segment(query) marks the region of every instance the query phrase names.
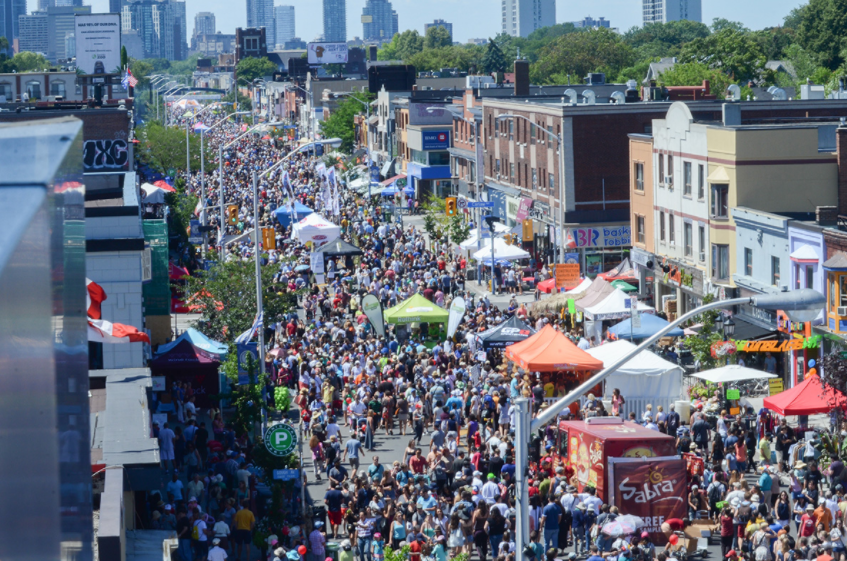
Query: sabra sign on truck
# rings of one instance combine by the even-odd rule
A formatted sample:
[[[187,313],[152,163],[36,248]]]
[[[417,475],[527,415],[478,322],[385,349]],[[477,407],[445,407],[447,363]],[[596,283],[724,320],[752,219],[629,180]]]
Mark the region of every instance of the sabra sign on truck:
[[[671,518],[683,519],[687,517],[687,476],[685,460],[675,457],[657,457],[648,459],[611,458],[611,474],[612,495],[609,502],[622,512],[642,518],[646,525],[639,530],[648,532],[654,544],[663,545],[668,541],[661,530],[661,524]]]

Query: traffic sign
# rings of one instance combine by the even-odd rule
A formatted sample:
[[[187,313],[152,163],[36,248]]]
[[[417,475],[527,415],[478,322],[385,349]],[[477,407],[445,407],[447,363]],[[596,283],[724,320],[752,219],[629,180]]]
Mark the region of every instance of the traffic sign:
[[[457,206],[459,210],[464,210],[469,207],[468,206],[468,201],[466,198],[462,197],[458,197],[457,200]]]
[[[494,208],[494,202],[486,201],[481,201],[477,202],[471,201],[467,201],[467,208]]]
[[[294,480],[298,479],[299,475],[299,470],[295,469],[274,469],[273,472],[273,479],[278,480]]]
[[[276,456],[285,456],[293,452],[297,445],[297,434],[293,427],[283,423],[270,426],[265,433],[264,438],[265,446],[270,453]]]

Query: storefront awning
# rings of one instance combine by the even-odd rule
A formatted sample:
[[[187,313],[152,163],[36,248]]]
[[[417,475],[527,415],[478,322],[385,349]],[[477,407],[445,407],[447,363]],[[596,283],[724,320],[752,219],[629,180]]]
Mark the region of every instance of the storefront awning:
[[[828,270],[836,270],[840,271],[847,270],[847,255],[843,252],[837,252],[833,257],[824,262],[823,267]]]
[[[740,341],[751,341],[768,339],[772,337],[776,336],[776,328],[771,329],[767,329],[748,321],[737,315],[733,315],[732,318],[736,325],[733,339]]]
[[[814,247],[804,244],[790,254],[790,260],[796,263],[800,263],[815,264],[819,262],[819,257]]]
[[[729,183],[730,179],[726,170],[723,166],[719,166],[707,177],[708,181],[712,183]]]

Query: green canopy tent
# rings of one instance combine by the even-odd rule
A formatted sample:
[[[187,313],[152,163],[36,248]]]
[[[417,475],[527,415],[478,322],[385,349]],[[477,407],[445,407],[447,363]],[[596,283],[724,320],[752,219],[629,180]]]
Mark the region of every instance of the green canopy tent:
[[[622,280],[616,280],[611,283],[613,287],[617,288],[621,290],[626,293],[634,292],[638,290],[638,288]]]
[[[420,294],[416,294],[408,299],[384,312],[384,317],[387,323],[392,324],[429,323],[447,323],[449,312],[430,301]]]

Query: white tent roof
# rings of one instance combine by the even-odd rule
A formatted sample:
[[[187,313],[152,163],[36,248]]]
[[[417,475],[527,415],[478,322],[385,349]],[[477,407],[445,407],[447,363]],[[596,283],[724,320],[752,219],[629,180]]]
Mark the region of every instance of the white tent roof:
[[[638,375],[653,376],[659,376],[673,372],[681,373],[682,369],[677,365],[660,357],[650,351],[643,351],[628,361],[613,374],[634,376]],[[637,347],[634,343],[624,340],[620,340],[601,345],[587,350],[588,354],[602,361],[606,367],[615,363]]]
[[[300,241],[304,243],[310,241],[314,242],[318,247],[335,240],[340,236],[340,227],[328,221],[319,215],[317,212],[313,212],[298,222],[293,227],[293,236]]]
[[[494,260],[515,260],[529,258],[530,254],[519,247],[507,244],[502,238],[494,238]],[[482,249],[473,254],[474,260],[490,260],[492,255],[492,244],[490,238]]]
[[[474,228],[469,231],[469,237],[459,245],[463,249],[468,250],[477,248],[477,241],[479,228]],[[495,236],[509,231],[511,229],[503,223],[495,223]],[[483,247],[487,242],[490,246],[490,238],[483,237],[482,242]]]
[[[165,197],[166,191],[149,183],[143,183],[140,188],[142,192],[142,203],[147,204],[163,204],[165,201]]]
[[[630,316],[630,309],[626,306],[630,298],[621,289],[615,289],[611,294],[599,303],[594,306],[585,309],[586,318],[594,321],[610,319],[618,319],[625,318]],[[638,306],[639,310],[645,312],[654,312],[653,308],[639,301]]]
[[[766,372],[737,365],[729,365],[699,373],[692,374],[692,376],[713,383],[720,383],[755,379],[774,378],[778,376]]]
[[[584,278],[578,286],[569,291],[568,291],[563,294],[571,295],[575,295],[580,294],[586,291],[591,285],[593,281],[589,278]]]

